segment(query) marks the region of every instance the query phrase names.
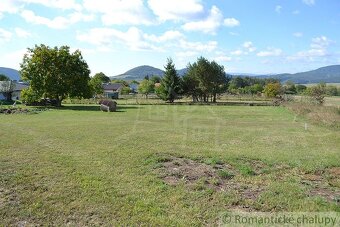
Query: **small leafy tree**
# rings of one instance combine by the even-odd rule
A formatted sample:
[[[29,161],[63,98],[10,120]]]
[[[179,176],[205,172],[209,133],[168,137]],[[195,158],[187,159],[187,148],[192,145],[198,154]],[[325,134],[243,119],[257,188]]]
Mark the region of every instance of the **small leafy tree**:
[[[181,91],[181,80],[177,73],[175,66],[171,58],[167,58],[167,63],[165,67],[165,73],[163,78],[161,81],[160,89],[159,87],[156,92],[160,98],[171,103],[175,102],[174,101],[178,96],[178,95]]]
[[[39,101],[41,98],[41,94],[40,94],[35,91],[30,87],[26,88],[21,91],[21,99],[24,103],[29,104]]]
[[[140,82],[138,89],[138,92],[145,95],[146,97],[147,99],[148,97],[148,95],[154,91],[154,86],[155,86],[153,82],[150,80],[146,78],[144,80]]]
[[[274,98],[280,94],[282,93],[282,88],[280,83],[268,83],[264,88],[263,93],[264,91],[265,96],[269,98]]]
[[[299,95],[300,94],[304,93],[307,88],[305,85],[298,84],[297,86],[296,84],[296,91]]]
[[[125,95],[130,93],[131,92],[131,88],[128,86],[124,86],[121,91],[121,94]]]
[[[296,94],[297,92],[296,87],[294,83],[295,82],[289,81],[287,81],[284,87],[285,93],[288,94]]]
[[[103,82],[101,83],[108,83],[112,80],[102,72],[98,73],[97,73],[92,77],[99,80]]]
[[[308,87],[306,91],[307,95],[309,95],[313,103],[314,101],[317,104],[321,105],[325,102],[324,101],[326,90],[325,91],[326,85],[323,83],[321,83],[315,86],[309,87]]]
[[[338,94],[338,90],[336,86],[332,85],[327,85],[325,91],[326,95],[331,96],[337,96]]]

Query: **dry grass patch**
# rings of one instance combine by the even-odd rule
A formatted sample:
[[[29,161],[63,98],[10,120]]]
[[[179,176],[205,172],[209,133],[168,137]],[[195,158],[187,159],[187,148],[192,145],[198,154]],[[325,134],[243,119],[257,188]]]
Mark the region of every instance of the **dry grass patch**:
[[[334,106],[324,106],[316,105],[300,102],[298,103],[291,103],[287,104],[288,109],[292,110],[292,111],[298,115],[306,117],[315,123],[321,123],[325,125],[340,129],[340,109]]]

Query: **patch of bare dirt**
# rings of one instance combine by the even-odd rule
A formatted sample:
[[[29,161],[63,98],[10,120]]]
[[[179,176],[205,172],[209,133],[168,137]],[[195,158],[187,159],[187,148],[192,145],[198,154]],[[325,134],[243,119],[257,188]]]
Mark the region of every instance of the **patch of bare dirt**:
[[[208,188],[217,191],[223,191],[233,193],[242,199],[249,200],[256,200],[258,197],[265,189],[265,185],[255,185],[248,182],[242,182],[236,179],[240,173],[232,166],[228,164],[220,164],[210,165],[189,159],[176,157],[171,156],[171,157],[166,158],[161,162],[161,166],[158,170],[162,179],[169,185],[177,185],[183,183],[193,189],[203,189]]]
[[[340,167],[332,167],[334,168],[329,168],[322,171],[318,171],[314,173],[305,173],[301,174],[301,183],[307,186],[308,190],[308,196],[313,197],[320,197],[324,199],[329,202],[334,202],[340,204]]]
[[[244,159],[240,159],[241,167],[237,168],[230,164],[220,162],[217,164],[207,164],[202,162],[182,157],[177,157],[169,155],[158,158],[159,165],[157,171],[166,184],[173,186],[183,184],[191,189],[195,190],[210,189],[216,191],[222,191],[234,196],[236,202],[231,208],[246,210],[252,210],[252,207],[243,207],[257,200],[262,193],[266,190],[269,179],[274,176],[277,181],[286,181],[288,177],[293,176],[300,180],[300,184],[307,188],[307,196],[312,197],[320,197],[329,202],[334,202],[340,205],[340,167],[335,167],[311,173],[307,173],[285,164],[278,164],[270,166],[259,160]],[[256,178],[244,178],[242,171],[243,166],[249,167],[253,173],[248,175]],[[249,202],[243,202],[249,200]]]
[[[5,206],[11,207],[18,204],[19,202],[18,196],[14,193],[10,191],[0,187],[0,208],[2,208],[7,207]]]

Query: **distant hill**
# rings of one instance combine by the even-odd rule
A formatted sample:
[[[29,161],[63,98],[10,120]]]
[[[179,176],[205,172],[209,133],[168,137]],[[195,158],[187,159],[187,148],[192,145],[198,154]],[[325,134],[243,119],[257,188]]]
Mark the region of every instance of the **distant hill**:
[[[3,74],[8,77],[12,80],[16,80],[19,81],[20,79],[20,75],[18,71],[14,69],[4,67],[0,67],[0,74]]]
[[[266,78],[270,77],[272,78],[276,78],[280,80],[281,82],[292,81],[295,83],[302,84],[317,83],[321,82],[330,83],[340,83],[340,65],[331,65],[333,66],[328,66],[324,67],[314,70],[310,71],[291,74],[285,73],[287,74],[280,74],[268,76],[259,76],[257,77]]]
[[[144,79],[147,76],[154,76],[152,75],[163,76],[165,72],[157,68],[151,66],[143,65],[144,66],[139,66],[129,70],[126,72],[122,74],[115,76],[109,78],[114,79],[132,80],[136,80],[139,81]]]
[[[115,76],[109,77],[112,79],[132,80],[136,80],[139,81],[143,80],[146,76],[150,76],[150,77],[154,75],[162,77],[164,75],[164,71],[162,70],[151,66],[143,65],[144,66],[139,66],[129,70],[126,72],[122,74]],[[185,69],[177,70],[179,76],[183,76],[187,71],[187,68],[183,68]]]

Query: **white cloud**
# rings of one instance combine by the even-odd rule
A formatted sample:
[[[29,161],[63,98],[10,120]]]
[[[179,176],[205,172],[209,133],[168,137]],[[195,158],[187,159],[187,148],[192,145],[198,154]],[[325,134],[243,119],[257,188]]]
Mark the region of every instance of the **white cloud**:
[[[182,52],[179,52],[175,53],[176,57],[183,58],[185,58],[197,56],[199,55],[199,53],[195,51],[186,51]]]
[[[56,29],[64,29],[71,25],[81,21],[90,21],[94,19],[95,18],[91,15],[85,15],[79,12],[76,12],[68,15],[68,17],[63,17],[59,16],[52,19],[36,15],[33,11],[28,10],[24,10],[21,12],[21,16],[29,23],[43,25]]]
[[[332,54],[328,52],[328,47],[335,42],[329,39],[325,36],[319,36],[321,37],[317,37],[313,38],[309,50],[299,52],[294,55],[287,57],[288,60],[297,60],[314,61],[320,58],[320,57],[324,57]]]
[[[151,41],[160,43],[161,42],[165,42],[173,40],[179,40],[184,38],[184,36],[181,32],[172,30],[168,31],[166,31],[163,35],[159,36],[145,34],[144,36],[146,39]]]
[[[200,31],[204,33],[206,33],[215,34],[217,29],[220,27],[222,22],[223,18],[222,12],[215,6],[212,6],[212,7],[208,16],[208,17],[203,20],[199,21],[197,21],[189,22],[183,25],[182,28],[187,31]]]
[[[116,42],[121,43],[119,44],[125,45],[131,50],[138,50],[136,51],[145,50],[152,50],[161,51],[161,49],[151,44],[144,39],[144,35],[142,31],[135,27],[131,27],[125,32],[120,31],[115,29],[107,28],[96,28],[92,29],[88,32],[84,33],[77,33],[77,40],[90,43],[96,45],[100,47],[110,47]]]
[[[304,4],[311,6],[315,4],[315,0],[302,0]]]
[[[157,17],[162,21],[170,20],[179,21],[186,21],[194,19],[197,19],[204,12],[204,8],[200,0],[170,0],[172,1],[166,0],[148,0],[148,4],[150,8]]]
[[[69,10],[73,9],[78,11],[82,9],[82,7],[80,4],[76,3],[76,0],[19,0],[22,2],[32,4],[40,4],[50,8],[56,8],[64,10]]]
[[[12,37],[12,33],[8,31],[1,28],[0,29],[0,42],[6,42],[10,41]]]
[[[233,18],[227,18],[225,19],[224,20],[224,26],[231,27],[239,26],[240,24],[240,23],[237,19]]]
[[[0,19],[2,18],[4,13],[15,13],[17,12],[19,8],[17,4],[16,5],[14,0],[1,0],[0,7]]]
[[[282,9],[282,6],[278,5],[275,7],[275,9],[276,13],[280,14]]]
[[[184,40],[180,40],[179,45],[182,48],[188,50],[202,52],[210,52],[216,50],[218,43],[215,41],[210,41],[206,43],[198,42],[189,42]]]
[[[299,32],[295,32],[294,34],[293,32],[293,36],[299,38],[303,37],[303,33]]]
[[[31,33],[30,33],[27,31],[21,28],[18,28],[18,27],[14,29],[17,36],[21,38],[27,38],[32,36]]]
[[[281,49],[271,48],[267,48],[267,51],[262,51],[257,53],[257,56],[262,57],[271,57],[280,56],[282,54],[282,50]]]
[[[90,12],[99,13],[102,15],[101,17],[103,24],[108,26],[111,25],[141,25],[139,24],[149,25],[153,23],[149,17],[148,12],[144,4],[143,0],[109,0],[111,1],[103,0],[84,0],[84,5],[83,3],[84,8]]]
[[[84,8],[91,12],[100,13],[102,21],[105,25],[141,25],[139,24],[149,25],[153,23],[149,17],[147,10],[144,4],[143,0],[123,0],[125,1],[117,0],[109,0],[111,1],[103,0],[84,0]]]
[[[240,33],[233,32],[229,32],[230,35],[234,36],[238,36],[239,34]]]
[[[243,46],[248,52],[252,52],[256,51],[256,47],[254,47],[253,43],[249,41],[245,42],[244,42]]]
[[[232,55],[239,56],[244,54],[245,53],[241,50],[234,50],[236,51],[232,51],[230,54]]]
[[[329,39],[325,36],[319,36],[321,37],[317,37],[312,39],[311,48],[314,49],[326,49],[332,42],[333,44],[333,41]]]
[[[300,13],[300,11],[299,10],[295,10],[291,13],[295,15],[301,14]]]
[[[218,62],[228,62],[232,60],[232,57],[230,57],[225,55],[221,55],[214,58],[214,60]]]

